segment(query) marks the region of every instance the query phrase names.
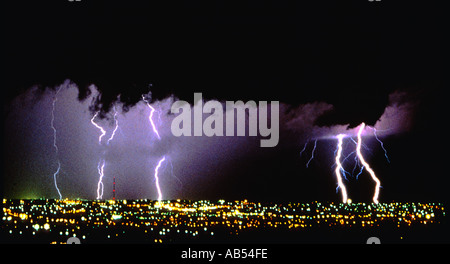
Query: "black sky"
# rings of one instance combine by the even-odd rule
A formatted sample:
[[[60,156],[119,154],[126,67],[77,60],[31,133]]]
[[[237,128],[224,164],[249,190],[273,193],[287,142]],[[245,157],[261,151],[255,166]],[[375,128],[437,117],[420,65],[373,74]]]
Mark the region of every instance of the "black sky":
[[[149,92],[149,83],[155,100],[164,98],[172,94],[187,101],[193,101],[193,92],[202,92],[205,99],[234,100],[277,100],[294,106],[310,102],[322,101],[334,105],[334,110],[319,119],[317,125],[344,124],[355,126],[363,122],[373,125],[382,114],[389,101],[389,94],[397,90],[406,91],[419,101],[413,130],[405,134],[388,138],[386,143],[397,158],[397,163],[380,165],[380,170],[392,176],[386,181],[398,193],[382,194],[392,199],[442,199],[445,185],[449,179],[442,179],[442,166],[436,166],[444,158],[438,155],[441,148],[431,144],[443,118],[446,100],[443,93],[445,66],[444,38],[447,31],[444,21],[444,9],[432,1],[383,1],[379,2],[359,1],[298,1],[291,3],[284,1],[192,1],[145,3],[141,1],[83,1],[79,2],[59,1],[26,1],[2,3],[2,47],[3,79],[6,92],[5,105],[34,84],[43,88],[58,85],[68,78],[80,87],[82,97],[87,96],[88,86],[94,83],[101,93],[104,111],[121,94],[122,100],[131,105],[139,101],[142,94]],[[301,199],[308,199],[310,193],[317,197],[335,197],[322,189],[321,177],[307,177],[295,180],[289,185],[273,183],[271,177],[282,179],[284,175],[301,172],[307,175],[326,175],[330,172],[318,168],[306,171],[296,146],[273,154],[245,159],[236,164],[240,169],[229,168],[231,176],[243,182],[221,179],[219,185],[229,187],[228,197],[254,197],[260,199],[263,192],[271,200],[284,193],[283,199],[296,199],[306,193]],[[204,191],[215,198],[218,188]],[[259,164],[274,163],[269,170]],[[402,185],[410,176],[415,180],[410,183]],[[421,165],[411,169],[410,164]],[[4,117],[9,112],[5,107]]]

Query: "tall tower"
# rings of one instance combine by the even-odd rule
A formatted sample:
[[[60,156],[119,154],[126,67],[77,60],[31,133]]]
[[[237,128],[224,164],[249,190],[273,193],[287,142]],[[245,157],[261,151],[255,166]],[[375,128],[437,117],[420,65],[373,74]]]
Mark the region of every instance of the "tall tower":
[[[115,192],[116,194],[115,186],[116,182],[115,181],[115,175],[113,178],[113,200],[115,200]]]

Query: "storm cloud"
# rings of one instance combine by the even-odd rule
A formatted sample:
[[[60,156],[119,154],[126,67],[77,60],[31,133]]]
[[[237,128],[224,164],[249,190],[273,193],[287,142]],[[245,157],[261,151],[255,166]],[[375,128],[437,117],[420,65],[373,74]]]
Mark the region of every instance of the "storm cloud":
[[[6,196],[17,197],[58,197],[53,182],[53,174],[57,167],[57,159],[61,161],[61,171],[57,178],[58,185],[64,197],[95,199],[99,175],[96,167],[102,155],[106,161],[104,183],[104,198],[112,198],[112,178],[116,177],[116,190],[118,198],[134,199],[143,198],[157,199],[157,192],[153,175],[155,166],[160,158],[165,156],[167,161],[161,166],[160,179],[164,199],[201,197],[211,188],[216,188],[217,180],[223,178],[250,157],[272,155],[287,149],[298,148],[308,140],[332,138],[341,133],[354,133],[355,129],[346,124],[337,124],[330,126],[320,126],[315,123],[324,114],[334,110],[334,106],[325,102],[313,102],[294,106],[280,102],[280,145],[271,150],[265,150],[259,147],[259,137],[241,136],[225,137],[193,137],[174,137],[171,132],[171,124],[176,115],[170,113],[170,108],[177,98],[173,95],[161,100],[154,100],[150,103],[156,110],[153,119],[160,135],[160,140],[156,137],[149,122],[150,110],[145,102],[141,101],[131,106],[125,106],[119,99],[113,104],[118,111],[117,118],[119,127],[115,136],[109,145],[99,144],[98,139],[100,131],[90,123],[101,95],[94,85],[90,86],[88,96],[79,101],[79,91],[78,86],[68,80],[59,86],[45,89],[33,87],[14,99],[8,106],[8,112],[5,123],[7,163],[5,173],[9,175],[5,190]],[[389,97],[389,103],[380,117],[374,126],[378,129],[381,137],[405,132],[411,128],[414,105],[405,92],[394,92]],[[110,111],[102,113],[95,121],[106,130],[105,138],[109,138],[114,128],[113,107]],[[53,141],[53,131],[50,126],[51,120],[52,103],[56,97],[54,126],[55,124],[59,153],[54,152]],[[60,92],[55,96],[60,87]]]

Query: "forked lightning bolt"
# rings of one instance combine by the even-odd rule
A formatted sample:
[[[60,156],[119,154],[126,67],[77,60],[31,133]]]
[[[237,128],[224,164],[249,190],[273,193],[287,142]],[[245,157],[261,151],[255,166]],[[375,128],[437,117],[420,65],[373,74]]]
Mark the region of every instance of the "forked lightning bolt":
[[[386,148],[384,146],[383,142],[378,138],[377,133],[377,129],[373,127],[368,126],[375,132],[373,132],[376,139],[380,144],[385,154],[386,159],[388,162],[389,164],[390,162],[389,157],[388,157]]]
[[[310,163],[314,158],[314,154],[317,146],[317,139],[314,140],[314,145],[312,151],[310,159],[308,160],[306,164],[306,168],[308,168]],[[300,152],[300,156],[302,156],[306,149],[309,141],[309,138],[304,145],[303,149]]]
[[[56,92],[54,96],[52,104],[51,121],[51,129],[52,127],[54,133],[52,134],[54,135],[53,140],[53,146],[54,146],[57,157],[57,161],[58,167],[56,171],[53,175],[54,181],[55,186],[61,200],[62,198],[62,196],[60,191],[58,187],[56,178],[60,171],[61,165],[58,155],[57,136],[57,131],[54,125],[55,115],[55,110],[57,98],[58,93],[61,91],[62,87],[62,85]]]
[[[91,123],[97,128],[101,131],[101,135],[99,137],[99,144],[101,144],[101,141],[103,137],[104,135],[105,137],[106,131],[94,121],[97,116],[98,116],[99,112],[100,111],[97,111],[91,120]]]
[[[311,157],[308,161],[306,165],[307,169],[310,163],[314,158],[314,153],[316,149],[317,145],[317,138],[314,142],[314,146],[313,148]]]
[[[100,159],[97,166],[99,176],[99,180],[97,186],[97,198],[95,199],[102,199],[103,191],[103,184],[102,182],[104,174],[103,174],[105,162],[104,163],[104,159],[100,158]],[[93,117],[92,116],[91,122],[95,127],[99,129],[101,133],[98,140],[99,145],[101,145],[101,142],[104,135],[105,137],[106,131],[94,121],[97,116],[98,116],[99,112],[98,110]]]
[[[161,164],[166,160],[165,156],[159,160],[159,161],[156,167],[155,168],[154,174],[155,182],[158,194],[158,201],[159,203],[162,199],[162,194],[161,189],[159,183],[159,177],[158,175]],[[142,98],[150,110],[150,113],[148,118],[151,125],[153,131],[159,140],[161,140],[159,133],[153,120],[153,116],[155,111],[156,111],[150,104],[148,100],[146,99],[144,95],[142,95]]]
[[[365,127],[365,123],[362,123],[358,131],[357,151],[357,155],[363,166],[369,173],[376,184],[373,199],[373,201],[376,205],[378,202],[379,191],[380,185],[380,180],[376,177],[375,173],[369,165],[365,160],[361,152],[361,146],[362,142],[361,135]]]
[[[350,135],[344,134],[340,134],[336,136],[338,141],[336,149],[334,153],[335,157],[335,161],[334,165],[336,166],[334,171],[337,178],[338,184],[337,190],[340,190],[342,195],[342,203],[350,203],[351,199],[348,196],[346,188],[343,182],[343,178],[347,179],[346,175],[354,175],[357,167],[359,166],[360,170],[356,176],[356,180],[362,173],[365,169],[370,175],[372,179],[376,184],[374,194],[372,200],[376,204],[380,201],[378,201],[380,185],[380,181],[373,170],[364,158],[361,151],[361,146],[368,150],[367,146],[364,145],[362,141],[362,134],[366,126],[364,122],[360,124],[357,134],[357,142]],[[356,150],[350,153],[343,157],[342,155],[343,151],[343,141],[347,136],[356,146]],[[353,155],[355,155],[354,159],[355,163],[351,174],[343,168],[343,163]],[[374,136],[381,146],[385,154],[386,159],[389,163],[390,161],[388,157],[387,152],[382,141],[378,138],[376,129],[369,126],[373,131]],[[312,152],[311,158],[307,161],[306,167],[308,167],[311,161],[314,157],[314,153],[317,143],[316,139],[314,145]],[[308,140],[304,146],[300,152],[300,156],[305,151],[308,143]]]
[[[104,158],[102,156],[99,161],[97,167],[99,176],[99,180],[97,186],[97,199],[102,199],[104,190],[103,180],[104,174],[104,170],[106,162]],[[95,113],[95,114],[91,120],[91,122],[95,127],[99,129],[101,133],[98,140],[99,144],[100,146],[102,142],[102,138],[106,135],[106,130],[94,121],[97,116],[98,116],[99,112],[99,111]],[[115,127],[110,137],[107,141],[107,145],[109,145],[110,141],[114,139],[114,137],[119,125],[117,117],[118,113],[115,107],[116,106],[113,107],[114,111],[114,117]],[[103,156],[105,153],[105,151],[103,151]]]

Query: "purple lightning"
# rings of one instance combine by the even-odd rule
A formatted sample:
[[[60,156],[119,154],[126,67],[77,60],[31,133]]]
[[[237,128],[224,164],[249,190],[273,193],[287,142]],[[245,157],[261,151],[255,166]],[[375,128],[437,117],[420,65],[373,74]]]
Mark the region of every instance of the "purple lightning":
[[[103,137],[104,135],[105,137],[106,131],[94,121],[97,116],[99,113],[99,111],[97,111],[91,120],[91,123],[101,131],[101,135],[99,137],[99,146],[101,143],[101,141]]]
[[[310,163],[314,158],[314,154],[317,146],[317,139],[314,140],[314,145],[312,151],[310,159],[308,160],[306,164],[306,168],[308,168]],[[309,142],[309,138],[304,145],[303,149],[300,152],[300,157],[302,156],[306,149]]]
[[[103,184],[102,179],[103,181],[104,172],[105,160],[102,158],[100,158],[100,159],[97,166],[99,176],[99,180],[97,186],[97,199],[102,199],[103,193]],[[97,111],[91,120],[91,123],[97,128],[101,131],[101,133],[99,137],[99,145],[101,145],[101,142],[104,135],[105,137],[106,131],[94,121],[97,116],[99,113],[99,111]]]
[[[358,131],[358,136],[357,153],[358,157],[362,164],[369,173],[376,184],[375,188],[375,192],[373,197],[373,201],[376,205],[378,202],[379,191],[380,185],[380,180],[376,177],[375,173],[369,165],[365,160],[361,152],[361,146],[362,142],[361,135],[365,127],[365,123],[362,123]]]
[[[383,150],[385,154],[386,160],[387,160],[389,164],[390,162],[389,158],[387,154],[387,150],[386,150],[382,141],[378,138],[377,133],[377,129],[375,127],[367,126],[370,127],[373,131],[374,135],[377,141],[380,143],[381,147]]]
[[[317,146],[317,138],[314,142],[314,146],[313,148],[311,157],[307,163],[306,165],[307,169],[310,163],[314,158],[314,154]]]
[[[56,141],[57,143],[57,131],[54,125],[55,116],[55,112],[57,97],[58,93],[61,91],[62,87],[62,85],[56,92],[54,96],[52,104],[51,121],[51,128],[53,129],[54,135],[53,145],[55,149],[55,152],[57,156],[57,161],[58,167],[56,171],[53,175],[54,181],[55,186],[60,198],[61,200],[62,198],[62,196],[60,191],[57,185],[57,181],[56,178],[60,171],[61,165],[58,155],[58,147]]]
[[[107,145],[109,145],[110,141],[113,140],[114,137],[119,125],[117,117],[118,112],[117,111],[115,106],[113,107],[114,111],[114,117],[115,127],[110,137],[107,141]]]
[[[159,161],[156,167],[155,168],[154,174],[155,182],[158,194],[158,201],[159,203],[162,199],[162,194],[161,189],[159,183],[159,178],[158,174],[162,163],[165,161],[166,157],[164,155]],[[150,113],[148,118],[151,125],[153,131],[159,140],[161,140],[161,138],[154,122],[153,119],[154,112],[157,111],[152,107],[149,102],[145,97],[145,95],[142,95],[142,98],[150,110]]]
[[[150,109],[149,121],[150,121],[152,128],[154,132],[159,140],[161,139],[158,131],[157,130],[153,120],[153,115],[156,110],[153,108],[143,94],[142,97],[143,100],[147,105]]]
[[[104,170],[106,162],[104,158],[102,157],[101,157],[98,163],[97,168],[99,176],[99,180],[97,186],[97,199],[102,199],[104,188],[103,182],[102,182],[104,175]],[[102,139],[106,134],[106,130],[94,121],[97,116],[98,116],[99,112],[100,111],[97,111],[91,120],[91,122],[95,127],[99,129],[101,133],[99,137],[99,145],[103,144],[102,143]],[[114,119],[115,127],[110,137],[107,141],[106,145],[109,145],[110,141],[114,139],[114,137],[119,125],[117,117],[118,113],[115,106],[113,107],[114,111]],[[104,150],[103,153],[103,157],[105,153],[105,151]]]
[[[159,203],[162,199],[162,195],[161,190],[159,184],[159,179],[158,175],[159,169],[161,166],[161,165],[165,160],[165,156],[163,156],[163,158],[159,160],[159,161],[155,169],[154,178],[155,176],[157,190],[158,192],[158,201]]]
[[[172,177],[173,177],[177,180],[181,187],[182,188],[183,188],[183,184],[181,180],[174,174],[172,161],[170,160],[168,160],[169,164],[171,168],[171,172],[170,172]]]
[[[365,169],[370,175],[376,186],[372,200],[376,204],[378,203],[379,189],[381,188],[380,181],[373,170],[364,158],[361,151],[361,147],[363,147],[367,150],[371,151],[362,141],[362,134],[366,126],[365,123],[361,123],[357,132],[357,140],[353,139],[350,134],[340,134],[336,136],[338,141],[336,149],[334,152],[335,162],[332,167],[336,166],[334,170],[338,183],[336,190],[341,190],[343,203],[351,203],[351,199],[348,198],[347,191],[343,182],[343,178],[347,179],[346,175],[354,175],[357,167],[359,166],[360,170],[356,176],[356,180],[362,173]],[[343,140],[348,137],[356,146],[355,150],[343,157],[342,155],[343,149]],[[353,155],[355,164],[351,174],[343,168],[343,163]],[[384,152],[387,161],[390,163],[387,153],[387,151],[382,141],[378,138],[377,131],[374,127],[367,126],[373,130],[373,135],[380,144]],[[314,157],[314,153],[317,143],[317,138],[314,144],[311,157],[306,165],[307,168]],[[308,140],[300,152],[300,157],[306,149],[308,142]]]
[[[97,187],[97,199],[102,199],[103,193],[103,184],[102,180],[104,175],[105,159],[101,159],[99,162],[97,167],[99,175],[99,179]]]
[[[306,143],[305,143],[303,148],[300,152],[300,157],[301,157],[304,151],[305,151],[309,140],[307,140]]]
[[[342,195],[342,200],[343,204],[348,202],[347,193],[346,189],[342,181],[342,177],[341,172],[345,171],[344,170],[340,161],[342,150],[342,144],[343,138],[346,136],[343,134],[339,134],[337,137],[338,141],[338,145],[336,153],[336,160],[335,158],[336,166],[335,172],[338,182],[338,187],[341,191]]]

